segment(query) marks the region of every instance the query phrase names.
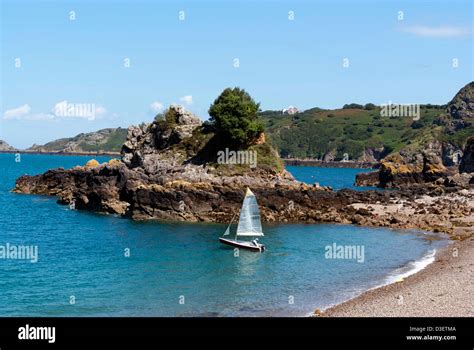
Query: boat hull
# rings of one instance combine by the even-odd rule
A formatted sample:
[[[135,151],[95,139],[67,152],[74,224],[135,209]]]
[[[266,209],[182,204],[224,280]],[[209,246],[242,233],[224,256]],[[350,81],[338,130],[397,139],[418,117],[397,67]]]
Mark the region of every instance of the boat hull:
[[[251,251],[262,252],[265,250],[265,246],[262,244],[255,245],[251,242],[242,241],[238,241],[233,239],[228,239],[220,237],[219,240],[221,243],[238,248],[249,250]]]

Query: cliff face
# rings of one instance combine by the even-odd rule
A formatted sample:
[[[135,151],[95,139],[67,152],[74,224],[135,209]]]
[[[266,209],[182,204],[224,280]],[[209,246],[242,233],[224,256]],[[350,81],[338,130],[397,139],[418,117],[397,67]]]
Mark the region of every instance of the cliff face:
[[[463,156],[460,165],[460,172],[463,173],[474,173],[474,136],[473,136],[466,142],[466,146],[464,150]]]

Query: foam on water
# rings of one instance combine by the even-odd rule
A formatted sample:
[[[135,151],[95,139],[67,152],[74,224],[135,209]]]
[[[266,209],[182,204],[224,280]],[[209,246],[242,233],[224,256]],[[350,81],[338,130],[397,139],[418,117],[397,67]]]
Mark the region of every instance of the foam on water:
[[[400,280],[408,277],[422,270],[435,261],[436,249],[428,251],[423,257],[418,260],[412,261],[405,266],[401,268],[394,270],[387,278],[385,284],[393,283]]]

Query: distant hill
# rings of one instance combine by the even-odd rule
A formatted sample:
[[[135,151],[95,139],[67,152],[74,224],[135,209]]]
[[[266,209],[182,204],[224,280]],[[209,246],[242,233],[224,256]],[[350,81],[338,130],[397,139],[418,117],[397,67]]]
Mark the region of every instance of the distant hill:
[[[120,152],[122,146],[126,139],[127,133],[127,129],[121,128],[108,128],[93,132],[80,134],[70,138],[64,138],[52,141],[42,145],[34,145],[26,150],[29,152],[38,152],[79,153],[116,153]]]
[[[0,140],[0,152],[9,152],[16,151],[16,149],[8,144],[8,143],[2,140]]]
[[[417,133],[408,141],[406,146],[384,158],[377,173],[358,174],[356,181],[357,185],[399,188],[422,183],[446,183],[452,186],[468,187],[474,183],[474,177],[463,173],[473,173],[474,166],[474,82],[471,82],[461,89],[448,104],[445,109],[432,123],[423,125],[419,128]]]
[[[420,107],[420,121],[415,121],[411,118],[397,118],[381,117],[381,108],[376,106],[372,109],[356,108],[345,108],[332,110],[312,109],[290,116],[277,111],[271,112],[263,112],[261,116],[265,123],[267,133],[282,157],[299,158],[314,158],[327,161],[342,160],[346,152],[350,160],[369,161],[375,161],[408,145],[426,126],[433,125],[434,120],[445,111],[445,107],[426,105]]]
[[[297,158],[314,158],[329,161],[343,159],[346,152],[350,160],[365,161],[376,161],[404,149],[422,149],[428,140],[439,140],[450,144],[455,149],[462,149],[468,137],[474,134],[474,122],[469,114],[465,113],[466,105],[466,96],[471,96],[474,86],[474,82],[463,87],[448,105],[421,105],[419,121],[409,117],[393,117],[381,116],[382,108],[371,104],[364,105],[349,104],[340,109],[330,110],[315,108],[291,115],[284,114],[280,111],[265,111],[260,114],[266,125],[266,132],[272,143],[280,153],[282,157]]]

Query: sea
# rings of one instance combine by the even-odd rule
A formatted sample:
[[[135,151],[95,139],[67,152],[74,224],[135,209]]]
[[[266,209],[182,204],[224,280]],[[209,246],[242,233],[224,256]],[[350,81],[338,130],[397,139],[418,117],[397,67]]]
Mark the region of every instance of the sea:
[[[57,203],[54,197],[11,193],[17,178],[24,174],[35,175],[53,168],[83,165],[92,157],[26,154],[0,154],[0,316],[178,316],[239,317],[304,316],[351,298],[369,289],[392,282],[420,270],[434,259],[434,253],[449,243],[444,235],[414,230],[401,230],[333,224],[263,224],[264,236],[260,240],[268,249],[263,253],[237,251],[218,243],[218,238],[226,229],[225,225],[204,223],[136,222],[116,216],[75,210]],[[355,174],[367,169],[338,169],[307,167],[287,167],[297,179],[310,183],[318,182],[336,189],[353,187]],[[100,162],[107,161],[109,157],[95,157]]]

